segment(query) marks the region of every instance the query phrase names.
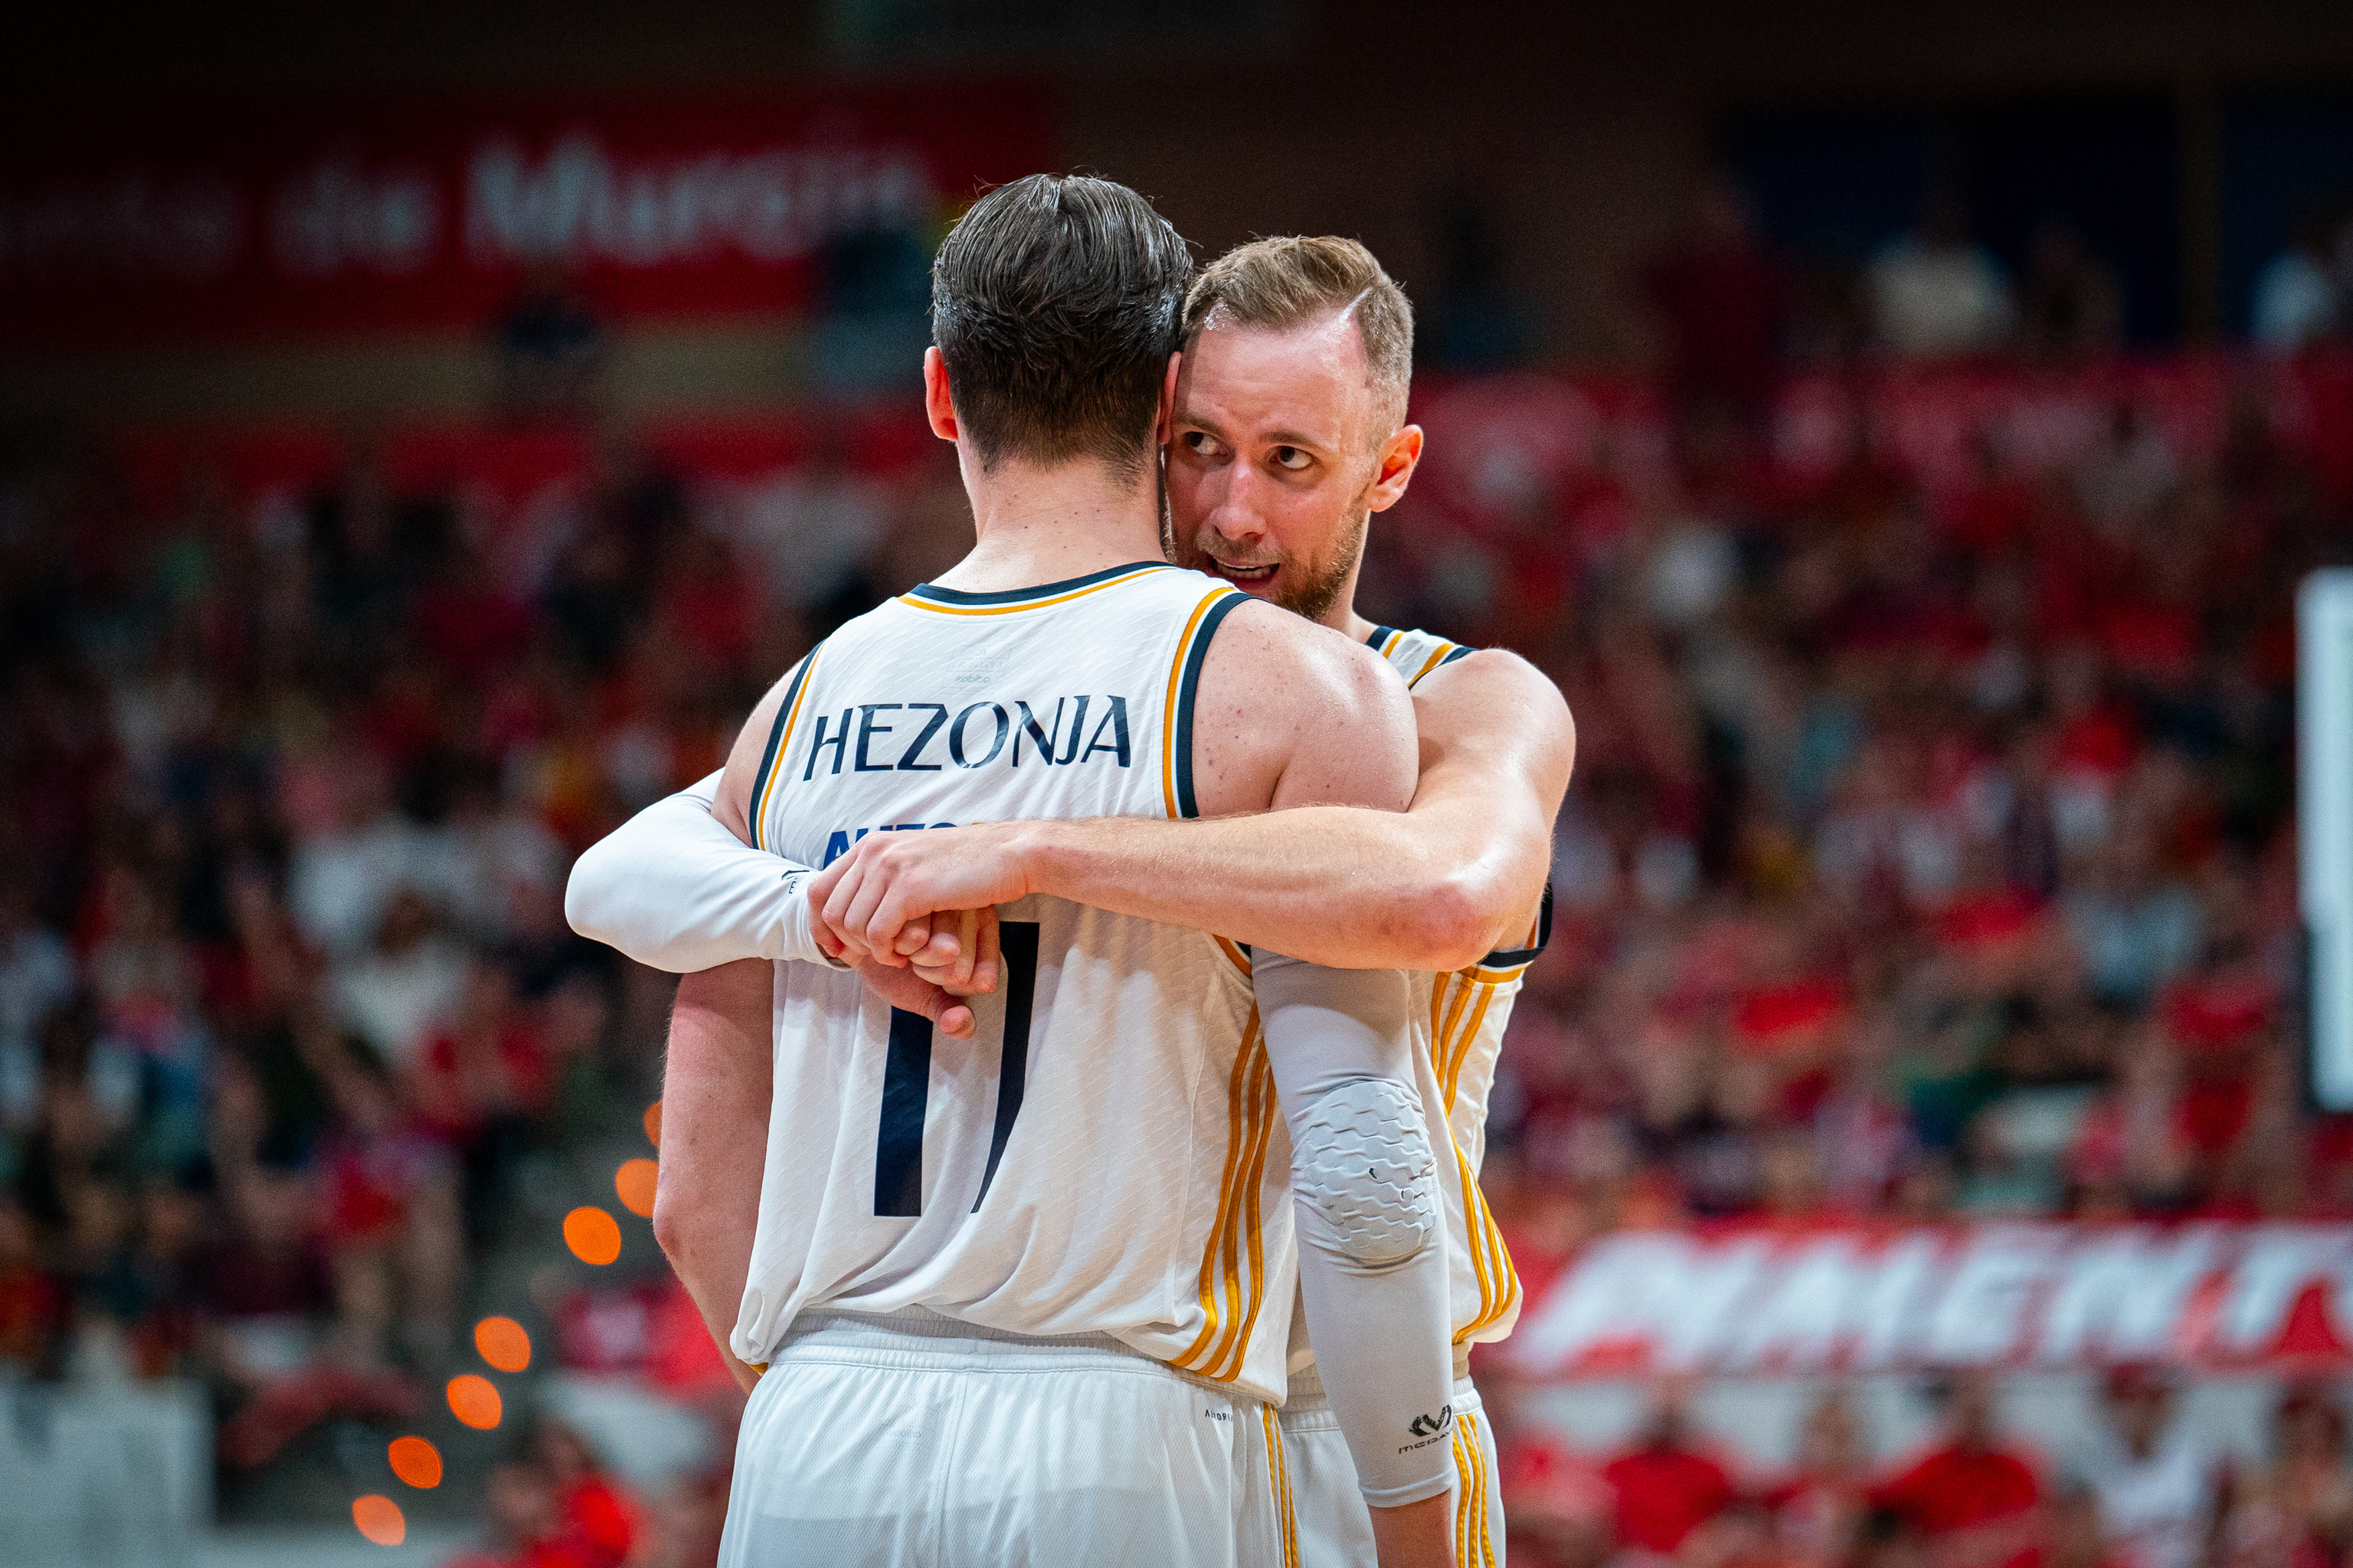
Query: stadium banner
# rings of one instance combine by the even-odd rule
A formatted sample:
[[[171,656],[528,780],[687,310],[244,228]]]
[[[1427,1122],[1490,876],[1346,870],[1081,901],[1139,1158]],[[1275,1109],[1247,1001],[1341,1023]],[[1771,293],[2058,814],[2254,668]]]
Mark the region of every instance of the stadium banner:
[[[1617,1233],[1593,1244],[1528,1305],[1500,1355],[1524,1375],[1556,1380],[1682,1372],[1756,1376],[1972,1365],[2049,1369],[2150,1362],[2218,1372],[2310,1367],[2341,1370],[2353,1355],[2353,1224],[2221,1222],[2089,1226],[2028,1223],[1908,1229],[1726,1230]]]
[[[809,298],[821,249],[835,236],[905,224],[931,232],[986,185],[1052,165],[1057,147],[1049,92],[1038,84],[1009,81],[789,89],[770,94],[512,103],[293,104],[143,111],[132,116],[11,116],[0,164],[0,349],[486,327],[533,269],[558,268],[597,306],[622,319],[792,311]]]

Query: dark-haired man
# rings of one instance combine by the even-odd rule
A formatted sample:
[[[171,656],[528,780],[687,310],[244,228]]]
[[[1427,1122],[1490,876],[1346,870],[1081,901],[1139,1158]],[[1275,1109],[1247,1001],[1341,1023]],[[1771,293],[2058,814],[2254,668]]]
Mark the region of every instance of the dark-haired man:
[[[939,1049],[930,1018],[887,1006],[849,973],[803,961],[744,978],[774,994],[773,1096],[756,1229],[730,1344],[761,1376],[742,1427],[723,1563],[1275,1563],[1293,1555],[1278,1426],[1294,1288],[1322,1354],[1332,1401],[1384,1532],[1384,1563],[1444,1563],[1452,1476],[1443,1221],[1398,975],[1323,969],[1166,925],[1040,896],[1004,906],[998,983]],[[1368,651],[1160,558],[1155,444],[1165,438],[1188,261],[1181,242],[1134,193],[1104,181],[1032,176],[984,196],[941,248],[925,382],[932,427],[957,446],[979,542],[954,570],[840,629],[755,708],[730,760],[713,813],[752,846],[807,865],[870,832],[1008,817],[1199,816],[1313,803],[1399,810],[1414,778],[1409,699]],[[664,1106],[664,1189],[693,1170],[730,1110],[707,1082]],[[698,1271],[672,1202],[656,1219],[691,1289]],[[702,1281],[707,1316],[727,1293]]]

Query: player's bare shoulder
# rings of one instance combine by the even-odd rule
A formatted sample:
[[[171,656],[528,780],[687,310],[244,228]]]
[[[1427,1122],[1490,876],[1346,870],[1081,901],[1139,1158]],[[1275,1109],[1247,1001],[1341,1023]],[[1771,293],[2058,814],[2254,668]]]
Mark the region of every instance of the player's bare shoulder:
[[[1556,683],[1526,658],[1504,647],[1472,651],[1448,661],[1421,678],[1412,688],[1417,701],[1439,704],[1505,702],[1524,709],[1531,722],[1572,726],[1568,706]]]
[[[1532,662],[1510,650],[1490,647],[1452,659],[1413,683],[1412,697],[1420,745],[1425,791],[1458,775],[1475,789],[1493,789],[1506,779],[1517,779],[1531,788],[1546,808],[1546,821],[1557,810],[1574,768],[1577,735],[1573,715],[1558,686]]]
[[[1251,600],[1227,616],[1204,660],[1195,711],[1195,765],[1198,797],[1205,814],[1261,810],[1271,804],[1340,803],[1400,809],[1410,799],[1415,770],[1412,704],[1402,680],[1384,660],[1350,638],[1270,604]]]

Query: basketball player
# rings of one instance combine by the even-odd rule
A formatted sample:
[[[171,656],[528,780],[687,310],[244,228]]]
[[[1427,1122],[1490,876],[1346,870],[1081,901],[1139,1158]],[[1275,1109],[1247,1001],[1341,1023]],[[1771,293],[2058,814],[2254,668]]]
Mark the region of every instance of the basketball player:
[[[1252,1563],[1291,1560],[1283,1455],[1270,1402],[1281,1398],[1295,1288],[1389,1563],[1451,1562],[1446,1282],[1439,1201],[1398,975],[1243,956],[1201,933],[1041,896],[1003,906],[997,984],[943,1051],[928,1017],[891,1008],[846,970],[780,962],[773,981],[773,1096],[755,1232],[731,1348],[761,1375],[744,1417],[723,1563]],[[1314,803],[1401,810],[1413,779],[1409,703],[1375,655],[1202,575],[1161,562],[1154,443],[1166,438],[1188,261],[1181,242],[1134,193],[1103,181],[1033,176],[984,196],[952,231],[936,261],[926,406],[935,431],[956,443],[979,543],[952,572],[842,627],[763,699],[731,756],[712,814],[749,844],[806,865],[855,835],[979,817],[1211,814]]]
[[[1410,359],[1410,308],[1368,252],[1350,240],[1291,238],[1252,242],[1213,263],[1195,284],[1187,310],[1187,350],[1166,470],[1176,557],[1372,645],[1410,682],[1425,764],[1407,816],[1323,810],[1176,824],[1135,820],[995,825],[862,841],[828,875],[835,910],[880,984],[906,984],[888,932],[897,917],[1032,888],[1208,928],[1335,963],[1388,963],[1416,970],[1422,1086],[1441,1151],[1457,1349],[1507,1335],[1519,1309],[1518,1285],[1476,1190],[1487,1088],[1520,977],[1544,939],[1538,906],[1556,815],[1573,760],[1574,726],[1551,683],[1508,652],[1467,650],[1430,634],[1373,627],[1351,604],[1369,513],[1395,504],[1420,453],[1420,431],[1402,422]],[[807,911],[773,890],[778,873],[710,823],[706,789],[655,805],[607,843],[598,931],[644,960],[680,969],[761,950]],[[1372,1529],[1329,1412],[1297,1363],[1284,1421],[1302,1537],[1319,1561],[1371,1562]],[[1502,1558],[1491,1440],[1466,1375],[1456,1385],[1464,1421],[1456,1550],[1465,1563]],[[699,927],[678,924],[680,877],[739,892]],[[959,1003],[917,986],[902,1001],[960,1019]]]

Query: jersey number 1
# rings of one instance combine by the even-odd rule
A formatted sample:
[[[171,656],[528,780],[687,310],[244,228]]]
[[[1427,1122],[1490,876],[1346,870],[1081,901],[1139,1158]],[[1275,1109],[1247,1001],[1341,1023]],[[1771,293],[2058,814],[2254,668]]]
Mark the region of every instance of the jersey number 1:
[[[922,1211],[922,1158],[934,1026],[923,1015],[893,1008],[892,1012],[881,1100],[875,1173],[875,1212],[878,1216],[919,1216]],[[997,1169],[1022,1102],[1039,948],[1039,927],[1037,922],[1001,922],[1000,927],[1000,970],[1005,1002],[999,1081],[994,1128],[983,1180],[973,1207],[976,1211]]]

